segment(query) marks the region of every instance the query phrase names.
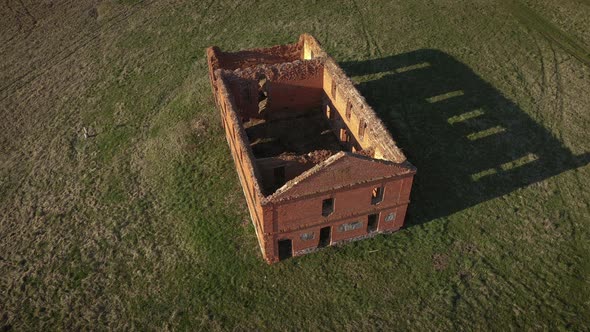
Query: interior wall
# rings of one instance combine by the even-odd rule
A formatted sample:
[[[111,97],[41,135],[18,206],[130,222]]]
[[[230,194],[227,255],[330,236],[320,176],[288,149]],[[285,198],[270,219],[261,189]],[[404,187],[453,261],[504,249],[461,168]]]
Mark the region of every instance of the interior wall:
[[[291,117],[314,108],[318,109],[322,106],[323,65],[321,61],[315,60],[304,61],[298,60],[297,61],[273,65],[264,65],[233,71],[224,71],[232,77],[229,81],[230,88],[237,104],[241,117],[245,119],[254,118],[274,119],[279,118]],[[267,95],[266,107],[261,109],[259,104],[261,94]]]
[[[335,106],[334,106],[329,98],[324,94],[323,98],[323,102],[322,111],[324,115],[328,120],[333,133],[337,136],[342,145],[346,148],[346,151],[352,152],[356,152],[362,150],[362,148],[356,139],[357,138],[353,135]],[[348,134],[347,139],[343,136],[346,136],[343,130],[345,130]]]
[[[356,148],[368,151],[375,151],[374,141],[372,137],[373,132],[371,128],[372,123],[369,123],[364,115],[363,105],[355,98],[351,94],[348,90],[350,88],[345,84],[340,84],[339,79],[327,70],[325,68],[323,78],[323,91],[329,101],[326,103],[333,107],[334,112],[338,114],[337,117],[343,126],[347,129]],[[364,131],[361,136],[361,126],[365,126]]]
[[[224,52],[218,51],[217,56],[219,60],[219,68],[232,70],[239,69],[265,64],[269,65],[273,64],[296,61],[300,59],[303,47],[301,43],[294,43],[296,44],[279,45],[267,48],[260,48],[234,52]]]
[[[322,102],[322,86],[323,80],[322,75],[322,71],[318,71],[315,75],[306,78],[302,80],[279,80],[269,82],[268,92],[269,100],[267,105],[268,109],[264,117],[267,119],[286,118],[296,116],[299,114],[304,113],[312,109],[320,109]]]
[[[270,194],[283,185],[276,182],[274,170],[278,167],[285,167],[285,182],[292,179],[313,167],[315,165],[312,161],[298,160],[285,160],[280,158],[272,157],[270,158],[265,158],[256,160],[259,170],[260,175],[262,179],[263,189],[266,195]]]
[[[332,155],[332,151],[323,150],[319,150],[306,155],[273,157],[256,159],[257,168],[258,168],[265,195],[271,194],[283,184],[277,185],[275,175],[275,169],[279,167],[284,167],[285,182],[289,181],[315,166],[322,161],[328,158]]]

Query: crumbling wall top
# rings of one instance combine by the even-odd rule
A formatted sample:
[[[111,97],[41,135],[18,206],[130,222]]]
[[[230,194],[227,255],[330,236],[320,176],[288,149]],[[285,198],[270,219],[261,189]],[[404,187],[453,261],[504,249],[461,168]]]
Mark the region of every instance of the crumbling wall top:
[[[400,164],[384,160],[376,159],[353,153],[341,151],[322,161],[306,172],[288,182],[274,193],[263,200],[266,202],[278,202],[292,199],[297,197],[319,193],[327,191],[389,178],[415,174],[416,170],[410,163],[403,163]],[[380,174],[377,178],[375,174]]]
[[[255,176],[255,188],[261,204],[266,204],[292,197],[300,191],[310,191],[299,184],[321,173],[329,173],[328,168],[333,168],[337,165],[347,165],[348,176],[344,176],[339,179],[352,185],[368,181],[374,181],[382,175],[365,171],[362,167],[382,168],[384,176],[396,176],[415,173],[416,169],[408,160],[398,147],[383,123],[335,60],[324,51],[318,41],[310,34],[302,34],[297,43],[235,52],[223,52],[217,47],[207,48],[207,55],[211,68],[212,82],[219,81],[220,93],[230,100],[231,121],[239,128],[238,139],[243,151],[248,157],[245,163]],[[270,196],[264,197],[259,173],[252,150],[234,99],[230,92],[230,83],[239,80],[255,81],[267,78],[270,82],[293,81],[300,81],[317,75],[318,71],[330,76],[331,84],[337,85],[339,93],[347,100],[358,106],[354,108],[355,119],[367,125],[365,136],[369,138],[369,145],[365,144],[360,152],[339,152],[329,158],[325,153],[320,155],[315,166],[289,181]],[[328,181],[322,190],[334,189]],[[285,155],[284,158],[300,158],[300,156],[291,156]],[[357,178],[357,174],[363,174],[363,178]],[[345,112],[341,108],[338,112]],[[345,186],[343,181],[340,185]]]
[[[228,79],[238,78],[255,80],[259,79],[262,74],[266,78],[272,81],[281,81],[302,80],[317,74],[317,72],[323,68],[323,59],[317,59],[313,60],[307,61],[298,60],[271,65],[267,64],[262,64],[241,69],[229,70],[222,70]]]

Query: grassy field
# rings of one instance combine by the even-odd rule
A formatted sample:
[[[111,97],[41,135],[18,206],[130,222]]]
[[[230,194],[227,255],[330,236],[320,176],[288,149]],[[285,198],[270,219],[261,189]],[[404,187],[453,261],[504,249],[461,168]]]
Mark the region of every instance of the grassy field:
[[[481,329],[584,330],[590,326],[590,38],[590,4],[589,0],[407,1],[202,1],[64,0],[60,2],[8,0],[0,8],[0,325],[4,330],[159,329],[222,330],[477,330]],[[219,122],[208,80],[204,48],[216,44],[226,51],[293,42],[305,31],[315,35],[352,78],[387,125],[418,170],[406,227],[397,233],[326,250],[271,266],[263,262],[236,173]]]

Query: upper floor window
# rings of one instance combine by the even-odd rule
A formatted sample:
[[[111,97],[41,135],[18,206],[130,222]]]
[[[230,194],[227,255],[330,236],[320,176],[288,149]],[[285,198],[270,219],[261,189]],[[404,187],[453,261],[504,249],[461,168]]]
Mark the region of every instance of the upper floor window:
[[[364,138],[365,132],[367,125],[365,121],[363,120],[361,120],[359,124],[358,135],[359,133],[359,139],[362,140]]]
[[[350,142],[350,136],[347,130],[343,128],[341,128],[340,131],[340,139],[341,141],[346,143]]]
[[[322,216],[326,217],[333,213],[334,209],[334,200],[333,198],[329,198],[322,201]]]
[[[349,101],[347,103],[346,110],[346,114],[345,112],[346,118],[346,119],[350,119],[351,117],[352,107],[352,103],[353,102]]]
[[[383,187],[379,186],[381,187],[377,187],[373,188],[371,198],[371,204],[375,205],[376,204],[380,203],[383,199]]]
[[[333,80],[332,82],[331,89],[331,94],[333,99],[336,100],[336,93],[337,89],[336,84]]]

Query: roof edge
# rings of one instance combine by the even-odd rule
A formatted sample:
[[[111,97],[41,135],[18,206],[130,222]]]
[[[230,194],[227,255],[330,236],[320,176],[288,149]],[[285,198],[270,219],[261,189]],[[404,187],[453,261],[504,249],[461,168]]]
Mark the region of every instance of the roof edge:
[[[363,183],[395,177],[415,174],[417,170],[410,162],[406,161],[399,163],[383,159],[373,158],[350,152],[344,151],[340,151],[311,168],[310,169],[287,182],[272,194],[264,198],[261,202],[264,205],[294,199],[291,197],[285,197],[289,192],[293,188],[303,181],[310,178],[339,161],[345,158],[355,158],[398,167],[405,169],[406,171],[401,174],[394,174],[390,176],[379,177],[367,179]],[[357,184],[355,183],[351,183],[343,186],[326,188],[324,190],[317,192],[327,192],[336,189]]]

